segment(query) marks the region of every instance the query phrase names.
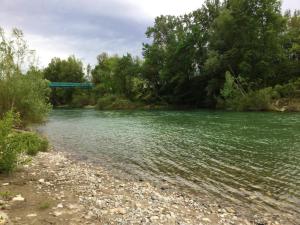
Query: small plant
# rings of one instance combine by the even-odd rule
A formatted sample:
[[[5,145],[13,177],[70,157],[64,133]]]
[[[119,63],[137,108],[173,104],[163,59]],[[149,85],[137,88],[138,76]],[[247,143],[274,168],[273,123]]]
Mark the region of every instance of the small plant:
[[[50,208],[51,204],[47,201],[43,201],[45,202],[41,202],[39,205],[39,209],[41,210],[45,210],[49,208]]]
[[[2,191],[1,193],[0,191],[0,196],[2,199],[7,201],[12,199],[13,193],[9,191]]]

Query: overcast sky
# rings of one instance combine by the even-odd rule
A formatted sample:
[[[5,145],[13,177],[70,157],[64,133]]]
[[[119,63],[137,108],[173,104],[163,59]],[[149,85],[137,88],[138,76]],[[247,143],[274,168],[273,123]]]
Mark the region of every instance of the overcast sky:
[[[144,33],[147,27],[152,25],[155,17],[163,14],[180,15],[194,10],[202,6],[203,0],[0,0],[0,26],[7,31],[14,27],[22,29],[25,34],[25,39],[29,42],[30,48],[35,49],[39,57],[40,65],[45,66],[49,63],[50,59],[56,56],[64,58],[72,54],[81,59],[86,63],[95,64],[97,54],[105,51],[111,54],[124,54],[128,52],[134,55],[141,55],[142,43],[146,41]],[[300,0],[283,0],[283,9],[300,9]]]

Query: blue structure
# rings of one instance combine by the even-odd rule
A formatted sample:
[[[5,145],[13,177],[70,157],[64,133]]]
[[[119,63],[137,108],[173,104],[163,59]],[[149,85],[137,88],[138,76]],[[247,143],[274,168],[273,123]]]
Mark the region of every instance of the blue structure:
[[[67,82],[50,82],[49,87],[52,88],[73,88],[88,89],[92,89],[94,87],[93,83],[83,83]]]

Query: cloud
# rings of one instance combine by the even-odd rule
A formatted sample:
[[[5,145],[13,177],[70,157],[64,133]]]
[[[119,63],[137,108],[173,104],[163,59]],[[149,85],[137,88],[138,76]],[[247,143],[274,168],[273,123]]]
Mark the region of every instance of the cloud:
[[[23,30],[31,48],[36,49],[40,59],[41,65],[46,66],[53,57],[60,57],[64,58],[72,54],[74,54],[86,63],[95,63],[97,55],[104,51],[113,54],[124,54],[128,52],[134,55],[141,55],[142,47],[142,42],[146,41],[145,34],[146,28],[152,25],[155,17],[164,14],[168,14],[177,15],[187,13],[202,6],[203,0],[108,0],[29,0],[1,0],[0,15],[1,26],[7,30],[16,27]],[[284,0],[283,5],[283,9],[299,7],[299,0]]]
[[[31,48],[36,49],[42,65],[47,65],[51,58],[56,56],[63,57],[74,54],[86,62],[95,62],[97,54],[103,51],[122,54],[129,52],[136,54],[140,54],[142,43],[145,39],[144,33],[151,19],[143,16],[141,11],[133,5],[118,1],[88,0],[90,1],[81,0],[49,1],[33,0],[29,1],[19,0],[2,0],[0,11],[0,21],[4,22],[1,26],[7,29],[17,27],[23,30]]]

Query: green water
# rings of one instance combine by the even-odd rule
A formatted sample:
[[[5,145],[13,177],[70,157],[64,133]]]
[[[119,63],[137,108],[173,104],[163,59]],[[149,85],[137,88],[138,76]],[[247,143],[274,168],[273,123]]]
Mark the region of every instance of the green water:
[[[152,180],[166,180],[176,186],[193,192],[210,196],[222,202],[230,202],[236,205],[241,205],[253,206],[259,210],[287,212],[295,216],[300,216],[300,114],[215,112],[207,111],[105,111],[83,110],[53,110],[49,120],[41,129],[49,138],[52,144],[58,149],[64,149],[98,163],[127,173],[136,177]]]

